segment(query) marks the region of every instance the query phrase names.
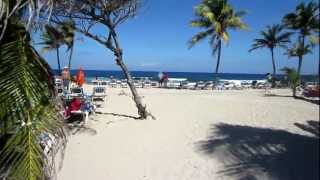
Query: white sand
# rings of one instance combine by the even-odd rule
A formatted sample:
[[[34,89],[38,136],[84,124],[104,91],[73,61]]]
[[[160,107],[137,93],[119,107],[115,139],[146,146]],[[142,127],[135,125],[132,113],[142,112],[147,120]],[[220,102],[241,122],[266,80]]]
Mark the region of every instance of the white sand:
[[[153,89],[139,89],[144,101],[157,120],[136,120],[132,118],[107,114],[98,114],[90,117],[89,128],[70,136],[62,168],[58,175],[58,180],[84,180],[95,179],[100,180],[104,179],[117,180],[139,180],[143,179],[154,180],[178,180],[197,179],[201,180],[232,179],[240,179],[240,175],[228,176],[220,172],[226,169],[225,165],[233,161],[220,153],[209,155],[200,150],[199,143],[206,140],[212,136],[211,128],[220,123],[225,123],[231,125],[242,125],[265,128],[274,128],[310,136],[312,135],[294,125],[294,123],[300,123],[305,124],[307,120],[319,121],[319,106],[300,100],[296,100],[289,97],[263,97],[264,90],[223,91],[200,91]],[[135,106],[130,97],[117,95],[124,89],[108,89],[108,100],[104,107],[98,110],[103,113],[112,113],[133,116],[137,116]],[[290,90],[277,90],[277,94],[291,95]],[[271,179],[266,175],[261,175],[259,179]],[[124,90],[130,95],[129,89]],[[86,89],[92,89],[87,84]]]

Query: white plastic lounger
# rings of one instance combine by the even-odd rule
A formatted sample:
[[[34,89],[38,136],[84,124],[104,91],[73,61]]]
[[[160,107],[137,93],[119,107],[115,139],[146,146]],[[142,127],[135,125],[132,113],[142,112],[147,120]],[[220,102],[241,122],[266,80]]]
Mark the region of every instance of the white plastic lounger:
[[[92,100],[93,104],[97,106],[97,107],[101,107],[102,106],[102,102],[103,104],[106,100],[106,88],[104,87],[99,86],[101,87],[94,87],[93,89]]]
[[[124,80],[121,82],[121,88],[127,88],[128,86],[127,82]]]
[[[83,88],[79,87],[75,87],[77,88],[71,88],[70,91],[70,97],[78,97],[83,98],[84,96]]]

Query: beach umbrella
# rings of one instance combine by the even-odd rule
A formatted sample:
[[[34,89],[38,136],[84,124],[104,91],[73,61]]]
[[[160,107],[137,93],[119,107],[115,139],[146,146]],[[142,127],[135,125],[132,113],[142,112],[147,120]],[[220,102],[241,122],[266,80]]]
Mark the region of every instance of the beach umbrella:
[[[77,73],[76,76],[76,81],[77,85],[81,87],[84,83],[85,81],[85,76],[84,72],[82,68],[80,68]]]

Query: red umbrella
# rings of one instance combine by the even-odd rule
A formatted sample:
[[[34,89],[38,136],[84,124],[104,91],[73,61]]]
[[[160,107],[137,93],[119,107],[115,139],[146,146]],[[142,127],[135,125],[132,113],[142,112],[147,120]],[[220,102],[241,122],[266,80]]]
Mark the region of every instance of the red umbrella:
[[[76,76],[76,81],[77,85],[81,87],[85,82],[85,75],[83,70],[80,66],[80,68],[77,73]]]

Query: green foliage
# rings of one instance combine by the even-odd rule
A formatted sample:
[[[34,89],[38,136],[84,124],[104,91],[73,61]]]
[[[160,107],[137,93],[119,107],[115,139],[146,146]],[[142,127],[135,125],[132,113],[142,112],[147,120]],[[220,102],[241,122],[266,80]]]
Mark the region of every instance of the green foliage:
[[[284,53],[290,57],[301,57],[307,54],[312,52],[312,49],[311,51],[312,46],[311,44],[307,44],[305,45],[300,41],[297,42],[292,45],[292,46],[288,48],[286,53]]]
[[[59,26],[60,33],[62,34],[63,38],[63,45],[64,43],[67,47],[67,53],[69,50],[69,58],[68,67],[70,70],[71,66],[71,62],[73,51],[74,44],[75,38],[75,23],[72,21],[64,21],[66,22],[62,22]]]
[[[5,171],[9,171],[8,175],[10,179],[44,179],[51,166],[48,160],[49,157],[44,154],[39,142],[40,135],[44,133],[49,133],[64,141],[65,137],[61,118],[53,100],[55,96],[53,75],[47,63],[41,58],[30,44],[29,36],[24,27],[19,24],[13,24],[9,22],[6,33],[0,44],[0,129],[0,139],[3,143],[0,149],[0,174]]]
[[[228,32],[228,30],[245,29],[248,27],[240,18],[247,13],[243,11],[236,12],[233,8],[228,2],[227,0],[204,0],[200,5],[196,6],[195,11],[196,19],[191,21],[190,24],[193,27],[197,27],[201,28],[205,30],[195,35],[189,42],[189,46],[192,47],[197,43],[205,38],[209,37],[211,46],[213,47],[213,54],[215,54],[218,48],[219,40],[223,40],[226,43],[228,43],[230,39]]]
[[[62,43],[66,45],[69,51],[73,46],[74,44],[75,30],[75,25],[73,21],[64,21],[66,22],[61,23],[58,28],[62,37]]]
[[[45,30],[42,35],[41,37],[42,41],[40,44],[44,46],[43,49],[45,51],[55,50],[60,47],[63,43],[64,42],[63,38],[63,34],[56,29],[55,27],[47,25],[46,27],[45,25]]]
[[[318,12],[319,14],[319,6],[318,4],[313,2],[308,2],[310,3],[306,4],[302,2],[296,7],[295,11],[285,15],[282,21],[285,26],[290,29],[297,31],[299,31],[302,36],[306,36],[310,35],[313,31],[319,31],[320,26],[319,17]]]
[[[285,74],[289,83],[289,84],[293,91],[293,96],[297,95],[295,94],[296,92],[296,88],[299,86],[300,82],[300,77],[298,73],[295,69],[286,67],[282,68],[284,69],[281,69]]]
[[[290,42],[290,39],[289,39],[292,33],[288,32],[283,32],[284,28],[283,26],[276,24],[275,24],[271,26],[267,26],[266,30],[262,31],[261,31],[260,35],[261,33],[262,38],[258,39],[254,39],[254,44],[253,42],[251,49],[248,51],[252,51],[261,48],[267,48],[271,49],[276,47],[277,46],[281,47],[286,48],[286,44]]]

